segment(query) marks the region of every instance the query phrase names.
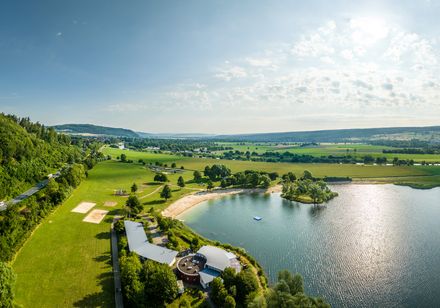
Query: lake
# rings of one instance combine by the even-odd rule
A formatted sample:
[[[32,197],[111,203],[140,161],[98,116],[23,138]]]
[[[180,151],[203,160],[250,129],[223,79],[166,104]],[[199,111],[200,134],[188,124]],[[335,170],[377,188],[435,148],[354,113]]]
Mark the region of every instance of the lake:
[[[190,227],[203,236],[244,248],[260,262],[271,281],[275,281],[278,271],[284,269],[301,273],[304,277],[306,292],[314,296],[322,296],[335,307],[403,307],[440,307],[440,188],[428,190],[418,190],[403,186],[385,185],[333,185],[332,189],[340,195],[321,208],[282,199],[279,194],[248,194],[228,196],[202,203],[179,216]],[[262,221],[254,221],[253,216],[262,216]]]

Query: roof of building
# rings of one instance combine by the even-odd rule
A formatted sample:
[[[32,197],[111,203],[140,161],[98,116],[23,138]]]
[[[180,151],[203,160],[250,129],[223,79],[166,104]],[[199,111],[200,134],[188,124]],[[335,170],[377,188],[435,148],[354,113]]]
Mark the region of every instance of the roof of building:
[[[204,246],[199,249],[197,253],[205,256],[206,260],[206,266],[222,271],[226,268],[231,266],[236,260],[236,256],[235,255],[220,248],[213,246]]]
[[[143,257],[157,262],[166,264],[170,265],[174,262],[178,252],[173,250],[168,249],[164,247],[159,246],[149,243],[142,224],[137,222],[129,221],[124,221],[125,228],[126,232],[130,251],[134,252]]]
[[[214,280],[214,278],[219,277],[220,275],[220,273],[218,271],[212,270],[208,268],[203,269],[205,270],[199,272],[200,277],[200,281],[206,286]]]

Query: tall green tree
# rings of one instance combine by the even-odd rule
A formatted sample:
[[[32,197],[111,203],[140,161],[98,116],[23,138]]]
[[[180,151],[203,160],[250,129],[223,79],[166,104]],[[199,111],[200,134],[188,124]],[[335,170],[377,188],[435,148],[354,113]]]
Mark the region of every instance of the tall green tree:
[[[176,298],[178,293],[177,279],[171,268],[167,265],[158,263],[153,261],[147,260],[144,264],[141,271],[141,279],[144,283],[144,295],[147,300],[151,303],[155,303],[159,305],[170,302]]]
[[[130,195],[127,200],[126,202],[126,206],[130,208],[131,212],[136,215],[140,213],[143,209],[143,207],[136,195]]]
[[[182,188],[185,187],[185,182],[182,176],[179,176],[177,183],[178,186]]]
[[[172,193],[170,188],[169,185],[165,185],[160,194],[160,197],[166,200],[167,200],[172,197]]]
[[[121,284],[122,282],[123,292],[124,296],[129,304],[136,307],[136,306],[140,307],[143,305],[144,301],[143,295],[144,291],[144,284],[140,278],[140,273],[142,269],[142,265],[140,261],[138,256],[131,252],[128,256],[121,256],[119,262],[120,262]]]
[[[198,183],[199,182],[201,181],[202,177],[201,173],[200,172],[196,170],[196,171],[193,172],[194,181]]]
[[[136,193],[136,192],[138,189],[138,187],[136,183],[132,183],[134,184],[131,186],[131,191],[132,193]]]
[[[16,276],[13,271],[11,267],[6,264],[7,263],[0,262],[0,308],[6,308],[13,307],[14,295],[14,289],[16,278]]]
[[[210,180],[208,180],[207,185],[207,189],[210,190],[214,188],[214,185],[212,181]]]

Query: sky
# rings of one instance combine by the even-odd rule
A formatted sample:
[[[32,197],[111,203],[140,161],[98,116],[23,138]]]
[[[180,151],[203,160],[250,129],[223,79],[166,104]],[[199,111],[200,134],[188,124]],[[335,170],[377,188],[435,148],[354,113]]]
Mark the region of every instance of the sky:
[[[207,133],[224,134],[375,127],[440,125],[440,0],[394,1],[205,1],[164,1],[63,0],[43,1],[1,0],[0,5],[0,111],[28,117],[46,125],[81,123],[129,128],[137,131],[161,133]]]

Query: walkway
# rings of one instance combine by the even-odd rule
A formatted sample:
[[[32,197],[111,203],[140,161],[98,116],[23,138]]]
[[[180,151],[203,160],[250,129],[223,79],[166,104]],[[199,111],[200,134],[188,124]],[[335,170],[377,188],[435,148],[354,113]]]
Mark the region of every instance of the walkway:
[[[114,219],[113,223],[111,225],[111,245],[112,253],[113,273],[114,277],[115,305],[116,308],[123,308],[122,287],[121,285],[120,272],[118,254],[118,243],[117,234],[115,230],[114,229],[114,224],[117,220],[118,219]]]
[[[18,203],[28,198],[47,186],[47,185],[49,181],[48,179],[45,179],[34,186],[25,192],[21,194],[13,199],[9,201],[5,202],[3,206],[0,206],[0,211],[7,210],[5,209],[9,206],[7,205],[13,205]],[[53,177],[51,178],[56,178],[60,176],[60,171],[59,171],[51,176]]]

